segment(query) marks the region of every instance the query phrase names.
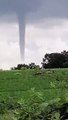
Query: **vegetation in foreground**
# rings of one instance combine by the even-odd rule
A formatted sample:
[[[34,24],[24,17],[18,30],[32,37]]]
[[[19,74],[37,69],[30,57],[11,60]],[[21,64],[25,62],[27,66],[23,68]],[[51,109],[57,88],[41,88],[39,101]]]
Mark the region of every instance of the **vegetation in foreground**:
[[[19,70],[13,71],[15,70],[9,71],[1,71],[0,74],[0,120],[64,120],[68,119],[68,82],[68,69],[50,69],[44,70],[36,69],[22,69],[24,70]]]
[[[0,120],[67,120],[68,118],[68,96],[65,97],[64,95],[64,98],[59,98],[52,100],[48,102],[45,102],[44,98],[40,92],[35,92],[34,88],[33,90],[32,88],[30,91],[31,96],[30,96],[28,101],[27,102],[22,99],[16,102],[12,99],[10,99],[7,101],[2,101],[0,104]]]

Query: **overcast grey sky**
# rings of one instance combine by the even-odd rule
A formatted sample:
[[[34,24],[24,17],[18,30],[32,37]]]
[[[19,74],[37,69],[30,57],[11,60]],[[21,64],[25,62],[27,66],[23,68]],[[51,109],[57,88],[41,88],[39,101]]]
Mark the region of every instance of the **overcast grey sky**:
[[[25,49],[25,61],[26,63],[35,62],[38,64],[40,64],[45,53],[50,52],[60,52],[64,50],[68,50],[68,1],[66,0],[27,0],[0,0],[0,68],[4,68],[8,69],[9,67],[14,66],[22,61],[20,59],[19,40],[19,35],[17,14],[21,14],[21,16],[25,16],[26,27],[25,34],[25,42],[26,40]]]

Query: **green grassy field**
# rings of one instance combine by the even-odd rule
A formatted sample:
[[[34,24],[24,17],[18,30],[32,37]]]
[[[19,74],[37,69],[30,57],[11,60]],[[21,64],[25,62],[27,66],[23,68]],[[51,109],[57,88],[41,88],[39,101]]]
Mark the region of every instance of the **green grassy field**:
[[[30,95],[30,90],[33,89],[38,92],[41,92],[43,95],[45,99],[45,101],[48,101],[56,98],[65,96],[68,92],[68,69],[52,69],[50,70],[29,70],[13,71],[0,71],[0,101],[4,100],[2,99],[8,99],[6,98],[11,97],[16,100],[23,99],[28,100],[28,99]]]
[[[25,69],[27,70],[13,71],[0,71],[0,120],[64,120],[68,119],[68,69],[55,69],[45,70],[41,70],[31,69],[33,70]]]

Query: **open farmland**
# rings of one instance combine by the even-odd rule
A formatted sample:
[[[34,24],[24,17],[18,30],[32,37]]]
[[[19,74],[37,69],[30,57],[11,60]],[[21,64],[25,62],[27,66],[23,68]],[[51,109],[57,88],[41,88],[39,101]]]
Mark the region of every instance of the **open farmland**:
[[[68,69],[54,69],[52,70],[29,70],[13,71],[1,71],[0,74],[0,100],[8,98],[9,96],[12,97],[16,100],[18,100],[22,98],[24,99],[28,99],[29,97],[29,93],[30,89],[35,89],[35,91],[42,92],[43,95],[46,101],[62,96],[63,96],[67,93],[68,89]]]
[[[68,69],[55,69],[45,70],[41,70],[31,69],[33,70],[25,69],[27,70],[13,71],[0,71],[0,120],[64,120],[68,119]]]

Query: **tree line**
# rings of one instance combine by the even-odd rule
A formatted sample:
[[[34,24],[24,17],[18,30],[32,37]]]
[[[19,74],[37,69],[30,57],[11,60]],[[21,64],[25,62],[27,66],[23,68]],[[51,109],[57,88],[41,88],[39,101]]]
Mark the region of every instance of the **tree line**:
[[[60,53],[52,53],[48,54],[50,53],[45,54],[45,55],[42,62],[42,67],[45,68],[68,68],[68,51],[63,51]]]
[[[14,67],[10,69],[12,70],[16,70],[29,69],[39,69],[40,67],[41,66],[34,64],[36,63],[30,63],[29,65],[25,64],[18,64],[17,67]]]
[[[65,50],[60,53],[56,52],[57,53],[47,53],[45,54],[43,59],[42,60],[41,65],[42,63],[42,68],[46,69],[49,68],[68,68],[68,51]],[[10,68],[13,70],[17,70],[26,69],[31,69],[40,68],[40,66],[35,64],[36,63],[30,63],[29,65],[25,64],[18,64],[17,67]]]

